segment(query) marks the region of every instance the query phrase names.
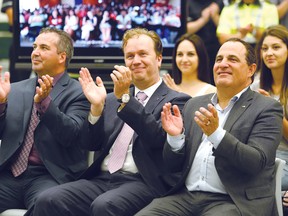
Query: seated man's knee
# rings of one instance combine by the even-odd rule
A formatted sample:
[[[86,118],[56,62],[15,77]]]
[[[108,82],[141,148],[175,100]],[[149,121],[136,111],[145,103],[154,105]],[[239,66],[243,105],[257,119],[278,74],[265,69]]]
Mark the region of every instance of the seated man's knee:
[[[110,200],[109,200],[101,196],[99,196],[93,201],[90,207],[90,215],[99,215],[103,216],[118,215],[116,214],[121,215],[120,213],[122,210],[121,211],[121,206],[116,206],[118,205],[112,202],[114,201]]]

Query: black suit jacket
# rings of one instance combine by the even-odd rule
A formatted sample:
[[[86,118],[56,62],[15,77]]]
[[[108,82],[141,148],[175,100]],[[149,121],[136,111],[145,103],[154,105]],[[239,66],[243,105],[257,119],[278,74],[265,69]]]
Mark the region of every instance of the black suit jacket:
[[[40,121],[34,132],[34,144],[43,163],[49,172],[59,183],[63,183],[74,180],[87,168],[87,153],[80,148],[77,139],[81,128],[85,119],[88,115],[90,106],[86,98],[83,93],[80,85],[77,81],[70,78],[65,72],[53,88],[50,94],[51,102],[45,113],[40,116]],[[37,78],[34,78],[11,84],[11,92],[9,93],[7,106],[5,111],[0,117],[0,135],[1,139],[0,158],[0,171],[4,169],[8,169],[17,154],[21,149],[30,120]]]
[[[280,103],[271,98],[266,97],[249,89],[245,92],[243,93],[230,112],[224,127],[226,133],[223,139],[213,153],[215,157],[215,166],[219,176],[226,190],[240,211],[243,216],[277,216],[278,214],[276,207],[275,194],[275,159],[276,151],[282,136],[282,125],[283,111]],[[184,148],[178,152],[173,152],[168,143],[165,144],[164,151],[164,157],[168,166],[175,171],[182,170],[182,176],[173,189],[170,194],[176,193],[184,187],[186,178],[191,167],[196,153],[200,145],[203,132],[193,119],[195,111],[199,110],[200,106],[207,107],[207,103],[211,103],[212,94],[204,96],[196,97],[188,101],[184,108],[183,115],[186,139]]]
[[[162,156],[163,148],[166,138],[166,134],[162,128],[161,121],[161,112],[164,104],[170,102],[179,106],[182,111],[185,103],[191,96],[169,89],[163,81],[149,100],[145,107],[133,97],[130,100],[120,112],[117,112],[120,104],[117,100],[113,93],[108,94],[104,111],[101,117],[95,125],[91,125],[87,120],[83,132],[83,145],[91,150],[96,151],[94,162],[83,175],[82,178],[93,178],[101,171],[100,167],[103,160],[108,154],[110,149],[118,135],[125,121],[135,131],[132,154],[135,162],[140,174],[146,183],[149,185],[160,195],[166,193],[168,188],[163,180],[163,176],[167,173],[166,165],[163,164],[163,158]],[[133,96],[134,94],[134,87],[130,91]]]

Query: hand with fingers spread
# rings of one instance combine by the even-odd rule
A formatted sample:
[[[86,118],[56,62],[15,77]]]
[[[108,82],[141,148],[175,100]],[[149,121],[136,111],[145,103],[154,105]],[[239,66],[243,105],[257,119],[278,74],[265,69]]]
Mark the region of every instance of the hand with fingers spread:
[[[176,91],[181,92],[181,88],[180,90],[179,86],[177,86],[174,80],[170,75],[171,74],[164,74],[163,76],[163,80],[168,87]]]
[[[131,72],[129,68],[125,66],[121,66],[115,65],[114,68],[115,68],[110,75],[111,79],[112,78],[114,85],[114,93],[116,97],[117,98],[121,98],[122,95],[126,93],[129,93],[129,88],[132,82],[132,76]]]
[[[40,86],[37,86],[36,89],[36,93],[34,97],[34,101],[35,103],[39,103],[45,99],[47,97],[48,97],[53,87],[53,77],[52,77],[48,75],[44,75],[40,77],[42,78],[37,79]]]
[[[219,125],[219,120],[216,108],[211,104],[208,104],[208,109],[204,108],[205,107],[200,107],[198,111],[195,112],[195,116],[194,119],[198,125],[207,136],[211,135],[217,129]]]
[[[3,79],[1,76],[0,83],[0,103],[3,103],[7,101],[7,98],[11,88],[10,79],[10,73],[5,71]],[[2,71],[2,66],[0,66],[0,74]]]
[[[172,136],[176,136],[182,133],[183,129],[183,122],[181,114],[178,106],[176,105],[174,105],[172,106],[171,103],[166,103],[163,107],[163,109],[161,113],[161,120],[163,129],[170,135]],[[173,111],[174,115],[172,113],[171,109],[172,107]]]
[[[258,89],[258,92],[263,95],[269,97],[270,97],[272,96],[268,93],[270,92],[268,92],[263,89]]]
[[[86,97],[89,101],[91,103],[91,107],[90,110],[92,115],[95,116],[100,116],[104,108],[105,101],[107,94],[104,84],[101,78],[100,77],[96,77],[95,83],[88,69],[86,68],[81,68],[80,72],[78,73],[80,74],[79,81],[82,87],[82,89]]]

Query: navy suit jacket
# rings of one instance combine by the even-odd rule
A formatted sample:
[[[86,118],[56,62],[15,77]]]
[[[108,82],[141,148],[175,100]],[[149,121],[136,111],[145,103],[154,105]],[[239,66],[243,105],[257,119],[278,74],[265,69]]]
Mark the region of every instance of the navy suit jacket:
[[[63,183],[74,180],[87,168],[87,153],[80,148],[78,138],[80,129],[89,112],[90,105],[83,93],[79,81],[71,79],[66,71],[53,88],[50,94],[51,102],[45,113],[40,116],[40,121],[34,132],[34,144],[43,163],[49,172],[59,183]],[[0,157],[0,171],[4,169],[8,169],[17,154],[21,149],[30,120],[37,78],[32,78],[20,82],[12,83],[5,112],[0,117],[0,136],[1,140]]]
[[[167,193],[168,188],[163,179],[163,177],[167,172],[167,166],[163,163],[163,159],[162,155],[163,151],[163,147],[166,139],[166,134],[161,125],[161,112],[164,104],[170,102],[179,106],[182,111],[185,103],[191,96],[174,91],[167,87],[163,81],[162,84],[158,87],[149,100],[145,107],[132,96],[130,100],[120,112],[117,112],[120,104],[117,100],[113,93],[108,94],[103,114],[96,124],[92,126],[87,120],[83,132],[83,145],[91,150],[96,151],[95,154],[94,162],[81,177],[89,179],[94,177],[101,171],[100,167],[103,160],[108,154],[110,149],[121,130],[125,121],[135,132],[133,139],[133,144],[132,155],[140,174],[146,183],[160,195]],[[135,95],[133,87],[130,91],[131,95]]]
[[[224,126],[226,133],[224,137],[217,148],[212,150],[215,157],[215,166],[219,176],[226,190],[236,205],[243,216],[253,216],[257,215],[266,216],[277,216],[278,214],[276,207],[275,194],[275,159],[276,151],[282,136],[282,125],[283,111],[280,103],[273,99],[252,91],[248,88],[234,105],[228,117]],[[206,107],[211,100],[213,94],[197,97],[188,101],[185,106],[183,111],[183,115],[186,139],[184,148],[178,152],[172,151],[168,143],[165,144],[164,151],[164,157],[168,166],[175,171],[182,170],[182,175],[179,181],[175,185],[170,194],[176,193],[185,187],[185,181],[190,170],[196,153],[201,143],[203,132],[193,119],[195,111],[201,107]]]

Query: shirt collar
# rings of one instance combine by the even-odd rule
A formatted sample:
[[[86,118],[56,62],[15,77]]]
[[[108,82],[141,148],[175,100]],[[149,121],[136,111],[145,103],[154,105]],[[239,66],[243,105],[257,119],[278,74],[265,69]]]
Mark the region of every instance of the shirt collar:
[[[146,100],[150,98],[156,90],[161,84],[162,83],[162,79],[161,79],[153,85],[147,88],[148,89],[141,90],[135,86],[135,95],[140,91],[144,92],[147,96],[148,96]]]
[[[58,74],[54,76],[53,77],[53,84],[51,85],[55,86],[57,82],[58,82],[65,72],[63,72]],[[39,77],[38,76],[38,78],[39,78]]]
[[[241,96],[249,87],[249,86],[245,88],[241,91],[235,95],[231,98],[229,104],[232,102],[233,103],[235,103]],[[217,92],[212,96],[211,101],[211,102],[214,106],[219,103],[218,102]]]

